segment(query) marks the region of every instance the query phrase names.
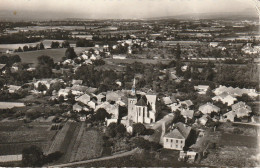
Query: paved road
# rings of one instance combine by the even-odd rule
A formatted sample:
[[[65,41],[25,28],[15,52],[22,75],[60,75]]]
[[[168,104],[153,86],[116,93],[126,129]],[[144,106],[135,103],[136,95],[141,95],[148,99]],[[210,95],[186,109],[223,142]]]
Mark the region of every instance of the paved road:
[[[126,156],[131,155],[135,153],[140,149],[136,148],[134,149],[133,150],[118,154],[110,156],[100,158],[88,160],[75,162],[71,163],[62,164],[56,165],[48,166],[49,168],[64,167],[70,167],[79,165],[88,163],[98,161],[107,160],[117,158]]]

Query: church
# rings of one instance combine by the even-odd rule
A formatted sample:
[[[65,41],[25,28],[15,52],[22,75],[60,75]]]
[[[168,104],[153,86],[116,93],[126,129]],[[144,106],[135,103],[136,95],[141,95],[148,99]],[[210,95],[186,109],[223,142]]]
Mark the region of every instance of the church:
[[[155,94],[151,94],[151,93],[141,96],[138,97],[136,94],[135,89],[135,78],[134,80],[132,89],[131,94],[128,98],[128,120],[133,122],[134,123],[145,123],[149,124],[155,122],[156,120],[157,115],[158,115],[156,107],[157,103],[157,95]]]

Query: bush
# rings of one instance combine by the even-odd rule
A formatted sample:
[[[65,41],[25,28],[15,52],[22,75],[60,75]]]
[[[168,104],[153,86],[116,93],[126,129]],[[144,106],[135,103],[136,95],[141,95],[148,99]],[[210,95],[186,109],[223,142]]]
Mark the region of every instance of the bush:
[[[243,134],[243,131],[238,128],[234,128],[233,133],[236,134]]]
[[[142,135],[145,134],[146,128],[143,124],[139,123],[137,123],[133,125],[133,133],[138,135]]]
[[[64,154],[62,152],[58,151],[55,152],[50,154],[46,156],[45,161],[45,163],[50,163],[54,161],[56,161]]]

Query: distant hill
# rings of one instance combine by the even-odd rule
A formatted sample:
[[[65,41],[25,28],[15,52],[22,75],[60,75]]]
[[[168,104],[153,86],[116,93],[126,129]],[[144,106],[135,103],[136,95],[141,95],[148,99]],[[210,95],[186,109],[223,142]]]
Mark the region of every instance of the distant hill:
[[[6,10],[1,10],[0,13],[0,21],[33,21],[40,20],[38,21],[47,20],[69,20],[81,20],[95,20],[92,18],[88,18],[88,16],[84,15],[74,14],[63,12],[51,12],[29,11],[16,11],[16,14],[14,14],[14,11]],[[198,13],[194,14],[194,13],[189,14],[179,15],[160,17],[146,18],[142,18],[145,20],[149,20],[170,19],[255,19],[259,18],[255,10],[250,9],[240,12],[233,12],[211,13]],[[106,18],[109,19],[113,19],[111,18]],[[105,18],[102,19],[105,20]],[[101,19],[96,19],[99,20]]]

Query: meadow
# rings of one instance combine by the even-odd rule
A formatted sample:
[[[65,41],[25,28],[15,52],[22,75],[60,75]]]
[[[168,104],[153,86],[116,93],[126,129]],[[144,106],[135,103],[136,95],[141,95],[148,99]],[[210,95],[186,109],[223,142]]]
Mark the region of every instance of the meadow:
[[[45,55],[50,56],[54,61],[56,63],[62,60],[62,56],[63,58],[65,55],[66,48],[60,48],[56,49],[52,49],[38,50],[34,51],[20,52],[12,54],[14,55],[19,55],[23,63],[29,63],[34,65],[35,67],[38,62],[37,58],[40,56]],[[77,53],[75,54],[79,54],[84,51],[89,49],[89,47],[75,47],[74,50]]]

